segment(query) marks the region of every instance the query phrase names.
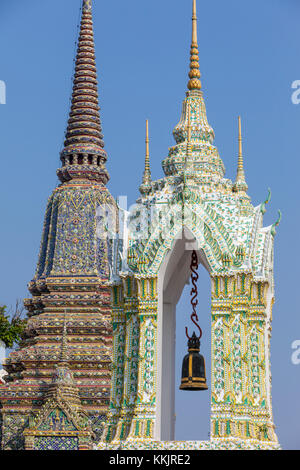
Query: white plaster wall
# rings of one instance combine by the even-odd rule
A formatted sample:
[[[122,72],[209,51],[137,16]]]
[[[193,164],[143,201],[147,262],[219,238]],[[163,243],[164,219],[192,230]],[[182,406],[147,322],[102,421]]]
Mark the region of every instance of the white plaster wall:
[[[198,251],[198,259],[207,269],[207,263],[202,253],[197,250],[196,242],[192,237],[191,233],[185,230],[174,242],[172,248],[167,255],[161,266],[158,277],[158,312],[157,347],[157,398],[155,429],[155,439],[162,441],[170,441],[175,439],[175,375],[176,327],[176,306],[181,296],[184,286],[189,282],[190,276],[190,271],[191,253],[194,248]]]

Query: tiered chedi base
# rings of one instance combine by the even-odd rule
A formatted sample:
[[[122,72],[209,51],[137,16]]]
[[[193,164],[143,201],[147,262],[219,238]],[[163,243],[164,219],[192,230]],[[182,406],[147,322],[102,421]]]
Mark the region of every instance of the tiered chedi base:
[[[61,344],[64,325],[66,326],[67,360],[74,377],[83,411],[89,415],[95,439],[99,441],[109,402],[111,374],[112,340],[110,299],[110,290],[107,285],[108,275],[108,258],[110,254],[110,243],[104,236],[102,211],[107,204],[114,208],[114,201],[105,187],[99,184],[73,180],[56,188],[48,203],[38,266],[34,280],[28,286],[34,298],[24,301],[30,314],[24,340],[20,348],[11,354],[6,361],[5,368],[9,374],[7,385],[0,387],[0,399],[2,407],[2,449],[24,449],[24,439],[23,432],[28,426],[28,418],[44,405],[56,365],[60,365]]]

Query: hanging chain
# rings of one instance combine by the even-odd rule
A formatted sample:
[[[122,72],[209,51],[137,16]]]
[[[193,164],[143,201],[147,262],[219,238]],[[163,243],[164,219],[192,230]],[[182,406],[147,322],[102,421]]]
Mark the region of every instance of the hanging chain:
[[[195,326],[199,329],[200,334],[199,336],[199,340],[202,336],[202,331],[198,323],[198,317],[196,312],[196,308],[198,304],[198,298],[197,300],[198,295],[197,282],[199,276],[197,272],[198,268],[198,259],[197,254],[195,250],[193,250],[192,254],[191,265],[190,263],[191,274],[191,278],[193,286],[190,293],[192,297],[191,298],[191,303],[193,310],[193,312],[191,316],[191,319]],[[188,339],[191,339],[189,335],[188,334],[188,329],[186,326],[185,331],[186,329],[186,335]]]

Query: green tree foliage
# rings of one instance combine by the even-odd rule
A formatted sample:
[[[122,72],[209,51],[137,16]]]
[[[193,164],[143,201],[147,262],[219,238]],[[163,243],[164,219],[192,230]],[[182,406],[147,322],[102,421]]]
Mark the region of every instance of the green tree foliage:
[[[27,321],[23,317],[22,319],[23,309],[21,306],[21,302],[17,299],[15,310],[14,312],[8,311],[7,306],[0,306],[0,338],[5,344],[7,348],[12,348],[15,344],[19,344],[23,332]]]

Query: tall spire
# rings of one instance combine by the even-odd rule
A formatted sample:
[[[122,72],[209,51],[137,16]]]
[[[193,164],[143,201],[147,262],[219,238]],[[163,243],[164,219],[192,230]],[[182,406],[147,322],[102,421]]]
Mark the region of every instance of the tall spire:
[[[239,115],[238,120],[238,164],[236,181],[234,186],[234,190],[237,192],[242,191],[247,192],[248,188],[245,178],[244,167],[243,157],[242,144],[242,135],[241,122],[241,118]]]
[[[146,138],[145,142],[146,146],[145,159],[145,168],[143,178],[143,182],[140,188],[140,192],[143,194],[146,194],[150,192],[151,180],[150,160],[149,141],[149,123],[147,119],[146,121]]]
[[[193,0],[193,5],[192,28],[192,39],[190,55],[190,69],[189,76],[190,80],[188,84],[189,90],[201,90],[201,83],[200,78],[201,76],[199,64],[199,55],[197,35],[197,11],[196,0]]]
[[[105,165],[107,158],[107,154],[104,148],[104,143],[99,110],[96,66],[92,14],[92,0],[83,0],[82,7],[82,14],[79,38],[77,52],[73,85],[72,101],[64,145],[61,155],[63,167],[58,170],[58,175],[62,182],[72,179],[86,179],[95,180],[106,184],[109,178]]]
[[[187,181],[193,184],[210,185],[215,185],[216,179],[223,180],[225,173],[225,168],[217,149],[213,144],[215,136],[213,128],[209,125],[206,112],[206,108],[200,81],[199,57],[197,35],[197,25],[196,0],[193,0],[192,31],[192,37],[190,65],[188,89],[183,103],[181,117],[179,122],[175,127],[173,133],[176,145],[169,148],[168,156],[162,162],[163,169],[166,176],[173,176],[181,174],[184,168],[190,170],[186,173]]]

